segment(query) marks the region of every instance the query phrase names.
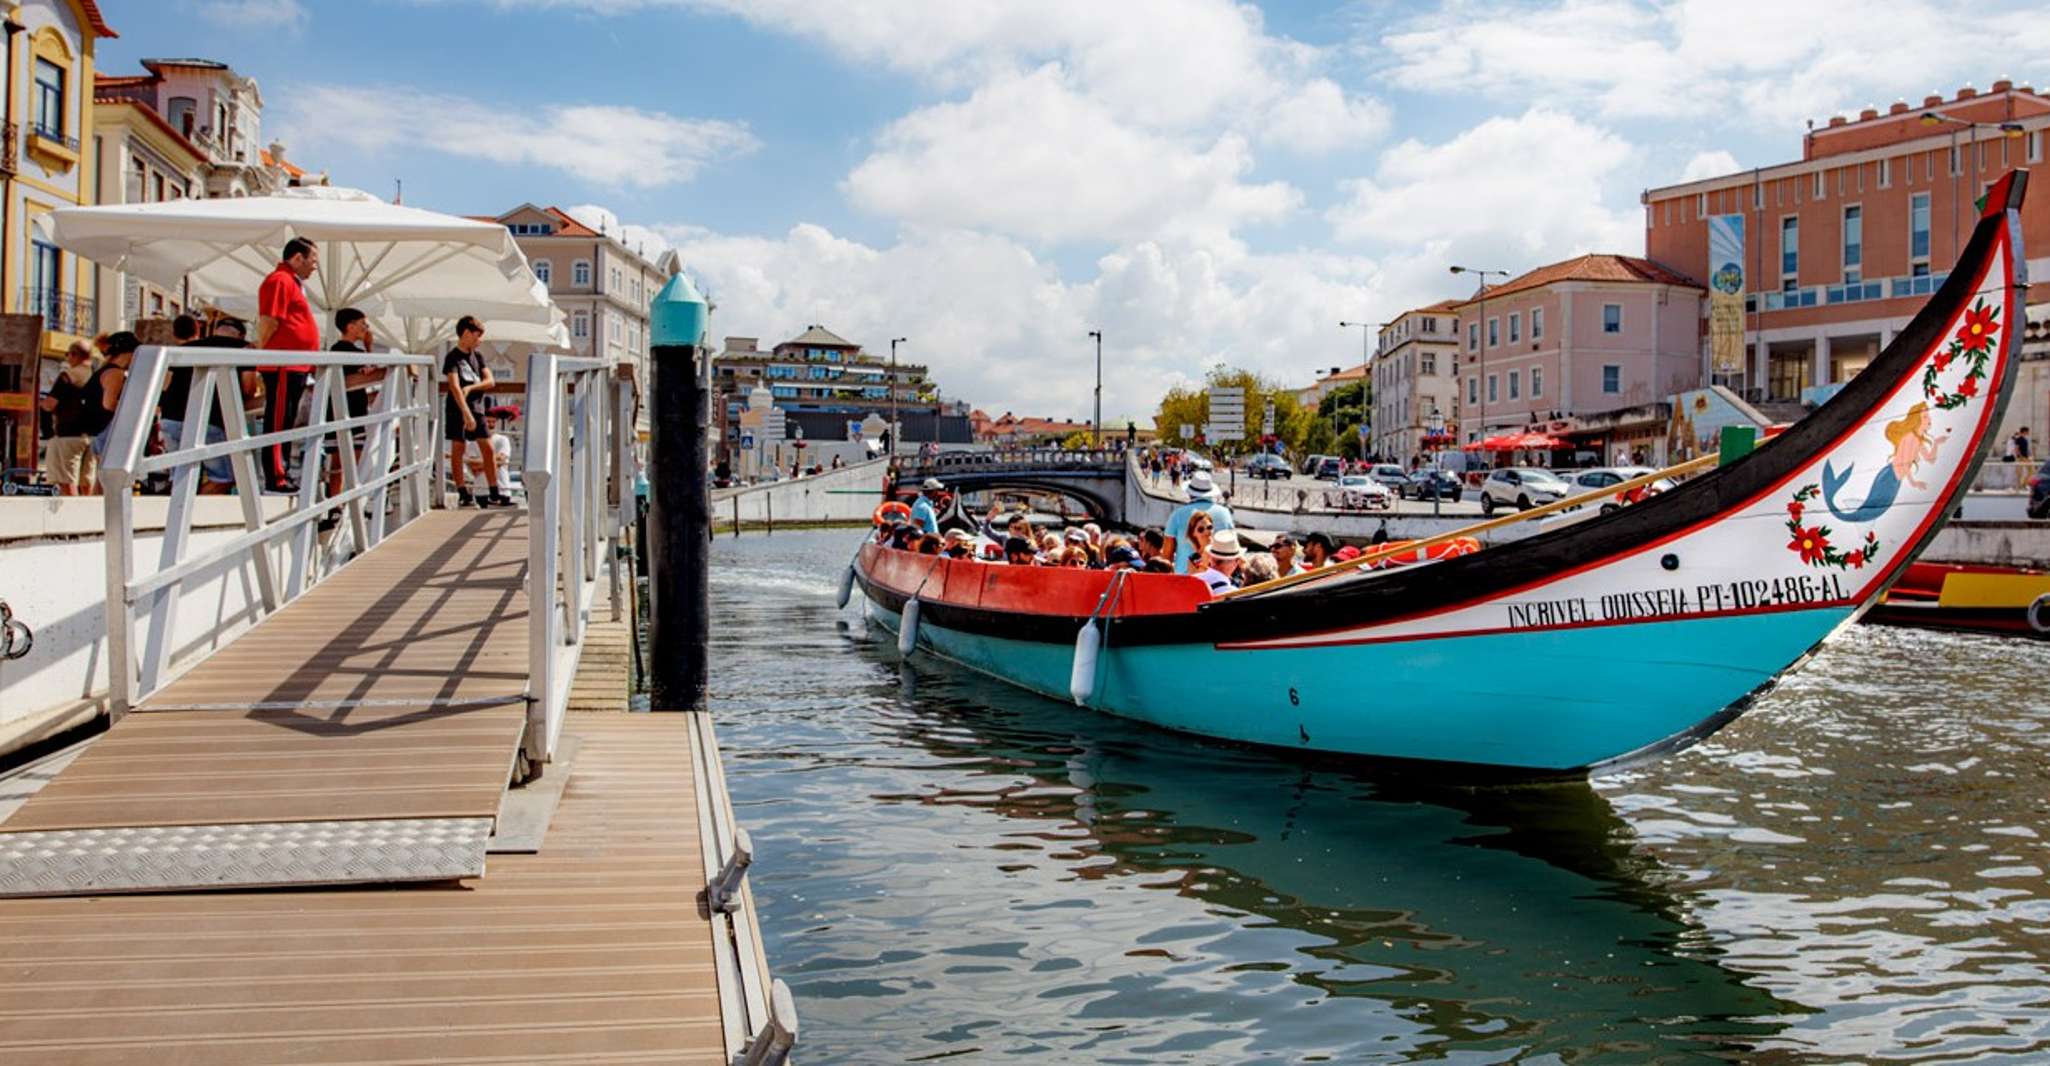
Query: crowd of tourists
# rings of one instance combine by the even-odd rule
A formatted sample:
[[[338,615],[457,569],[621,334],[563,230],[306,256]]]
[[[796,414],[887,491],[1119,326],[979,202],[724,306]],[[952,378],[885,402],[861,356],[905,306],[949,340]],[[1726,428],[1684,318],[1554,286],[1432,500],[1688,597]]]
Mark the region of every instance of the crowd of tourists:
[[[996,564],[1192,575],[1202,579],[1214,595],[1354,559],[1359,549],[1339,546],[1321,531],[1299,538],[1287,532],[1276,534],[1264,551],[1240,534],[1209,472],[1198,469],[1187,475],[1188,502],[1173,510],[1165,526],[1126,534],[1090,522],[1057,530],[1039,527],[1026,510],[993,505],[972,530],[961,525],[943,531],[939,519],[951,509],[943,482],[928,477],[911,503],[889,502],[877,509],[875,540],[897,550]]]
[[[140,340],[136,333],[122,330],[72,344],[58,373],[39,398],[44,478],[61,496],[97,494],[98,470]],[[488,405],[495,381],[478,348],[485,328],[475,317],[464,316],[457,322],[455,342],[440,366],[444,394],[443,433],[449,447],[449,472],[461,505],[506,506],[512,442],[499,429],[518,410]],[[150,454],[225,441],[231,416],[244,433],[277,434],[308,425],[311,364],[254,366],[240,373],[235,383],[238,404],[212,404],[203,438],[187,433],[184,423],[191,394],[193,368],[173,367],[166,374],[146,448]],[[305,282],[320,266],[315,244],[295,237],[283,247],[278,263],[258,288],[256,329],[232,314],[178,315],[170,322],[170,344],[183,347],[246,348],[282,352],[318,352],[321,332],[305,293]],[[262,491],[296,495],[304,443],[277,442],[263,448],[258,457]],[[376,352],[368,315],[347,306],[332,313],[333,352]],[[345,367],[346,411],[351,418],[368,415],[384,372],[369,365]],[[229,457],[204,460],[199,491],[213,495],[233,491],[234,479]],[[341,457],[330,452],[321,473],[331,495],[341,490]],[[468,481],[473,472],[483,477],[489,491],[472,495]],[[353,433],[359,453],[364,433]]]

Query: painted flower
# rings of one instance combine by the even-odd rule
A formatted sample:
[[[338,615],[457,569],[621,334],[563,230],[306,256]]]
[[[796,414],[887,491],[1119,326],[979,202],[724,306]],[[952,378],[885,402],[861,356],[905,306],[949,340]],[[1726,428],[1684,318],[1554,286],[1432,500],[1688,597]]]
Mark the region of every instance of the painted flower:
[[[1865,557],[1863,552],[1859,550],[1853,550],[1844,557],[1844,561],[1847,566],[1854,568],[1859,568],[1863,566],[1865,561]]]
[[[1982,304],[1968,310],[1965,321],[1961,326],[1956,336],[1958,341],[1969,348],[1976,348],[1987,344],[1999,328],[1994,319],[1994,310]]]
[[[1957,387],[1957,394],[1964,397],[1971,397],[1978,394],[1978,378],[1968,377]]]
[[[1794,522],[1798,523],[1804,514],[1804,505],[1798,500],[1788,502],[1787,508],[1788,514]]]
[[[1811,564],[1824,559],[1829,549],[1829,542],[1819,529],[1814,527],[1805,527],[1797,530],[1788,546],[1789,550],[1798,552],[1803,562]]]
[[[1937,354],[1933,362],[1933,367],[1936,372],[1942,372],[1947,369],[1952,360],[1952,356],[1948,349]]]

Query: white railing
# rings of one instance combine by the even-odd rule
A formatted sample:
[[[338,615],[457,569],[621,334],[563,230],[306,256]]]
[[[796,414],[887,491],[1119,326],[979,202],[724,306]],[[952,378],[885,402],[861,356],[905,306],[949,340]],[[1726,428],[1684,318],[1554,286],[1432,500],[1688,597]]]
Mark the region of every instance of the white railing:
[[[611,569],[612,618],[619,619],[625,595],[616,547],[634,519],[634,418],[637,396],[631,374],[617,374],[611,361],[540,353],[529,357],[525,412],[527,427],[523,477],[529,508],[528,582],[530,667],[527,693],[529,713],[524,752],[532,766],[548,761],[555,750],[602,565]]]
[[[215,348],[146,346],[137,351],[128,372],[102,457],[108,573],[106,605],[111,713],[118,718],[168,681],[181,587],[187,577],[224,563],[253,565],[263,614],[275,613],[348,559],[372,547],[429,507],[438,411],[432,356],[391,353],[317,353]],[[239,373],[276,365],[310,365],[315,368],[308,421],[299,428],[252,435],[245,419]],[[188,556],[203,462],[228,459],[244,519],[244,533],[207,551]],[[133,502],[137,484],[157,472],[168,472],[172,488],[156,570],[136,577]],[[298,493],[283,513],[266,514],[255,453],[271,445],[299,445]],[[165,441],[165,451],[146,456],[163,387],[174,369],[191,374],[179,441]],[[384,372],[372,410],[361,416],[348,415],[345,367]],[[340,463],[341,492],[323,497],[328,449],[356,460]],[[346,520],[324,551],[318,542],[316,523],[339,511]],[[207,440],[214,410],[223,412],[220,441]],[[361,452],[353,451],[352,433],[362,430]],[[146,610],[141,630],[135,628],[137,610]]]

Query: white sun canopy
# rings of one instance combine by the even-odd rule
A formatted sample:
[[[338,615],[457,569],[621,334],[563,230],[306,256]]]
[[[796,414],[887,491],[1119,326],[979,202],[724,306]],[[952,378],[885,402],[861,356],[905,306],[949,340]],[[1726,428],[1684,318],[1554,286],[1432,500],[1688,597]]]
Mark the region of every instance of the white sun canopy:
[[[304,188],[266,197],[179,200],[142,204],[63,208],[49,215],[49,234],[58,247],[171,288],[188,279],[193,297],[245,315],[254,311],[255,293],[289,239],[302,236],[320,247],[319,269],[305,284],[309,302],[322,312],[354,306],[380,320],[452,320],[464,314],[502,323],[530,323],[546,335],[558,315],[505,226],[389,203],[356,189]]]

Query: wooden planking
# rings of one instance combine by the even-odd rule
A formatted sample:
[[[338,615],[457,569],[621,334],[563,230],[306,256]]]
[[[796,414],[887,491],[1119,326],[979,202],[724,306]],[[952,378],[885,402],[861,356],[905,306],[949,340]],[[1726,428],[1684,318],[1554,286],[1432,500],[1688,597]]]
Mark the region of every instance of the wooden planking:
[[[689,724],[684,714],[583,716],[577,762],[540,854],[492,856],[487,877],[450,886],[0,901],[0,1060],[90,1066],[146,1060],[166,1066],[261,1063],[724,1063],[728,1057],[718,1019],[710,924],[702,903],[702,869]]]
[[[377,704],[488,699],[521,695],[527,680],[526,515],[517,511],[435,511],[408,524],[373,551],[357,559],[147,699],[139,709],[148,712],[201,706],[363,702]]]
[[[161,711],[128,715],[0,825],[0,833],[58,829],[412,818],[494,817],[525,722],[525,707],[510,704],[480,708],[350,709],[313,711]]]

